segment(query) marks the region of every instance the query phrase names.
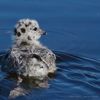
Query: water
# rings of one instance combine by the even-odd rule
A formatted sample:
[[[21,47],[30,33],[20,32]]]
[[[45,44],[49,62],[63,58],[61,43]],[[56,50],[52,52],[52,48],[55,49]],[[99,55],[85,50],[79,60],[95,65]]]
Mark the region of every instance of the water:
[[[13,31],[13,28],[17,20],[21,19],[22,18],[31,18],[39,20],[40,26],[48,32],[47,36],[42,37],[41,42],[48,47],[54,51],[57,57],[57,64],[58,70],[54,79],[49,81],[50,87],[46,89],[38,88],[33,88],[30,90],[26,91],[25,95],[21,95],[13,99],[16,100],[69,100],[99,100],[100,96],[100,49],[99,45],[100,41],[99,36],[100,38],[100,0],[46,0],[26,0],[28,1],[22,0],[1,0],[0,3],[0,47],[1,55],[5,54],[4,50],[8,50],[11,46],[12,44],[11,39],[11,35]],[[11,91],[17,88],[22,88],[20,87],[16,87],[16,83],[15,81],[7,80],[8,79],[1,80],[5,77],[5,73],[0,73],[0,100],[7,100],[8,96],[10,92]]]

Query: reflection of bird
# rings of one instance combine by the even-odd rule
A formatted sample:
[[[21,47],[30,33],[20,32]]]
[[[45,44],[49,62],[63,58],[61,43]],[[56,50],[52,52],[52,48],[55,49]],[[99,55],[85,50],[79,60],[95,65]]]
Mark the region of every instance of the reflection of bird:
[[[11,50],[7,60],[7,66],[5,66],[2,68],[4,71],[11,72],[15,72],[20,76],[24,76],[24,77],[28,76],[29,77],[33,77],[37,79],[42,80],[46,78],[49,73],[54,73],[56,70],[56,66],[55,62],[56,58],[54,53],[50,50],[42,45],[40,43],[38,40],[41,36],[47,34],[43,30],[39,28],[38,22],[35,20],[26,19],[22,19],[17,22],[17,23],[14,30],[13,41],[14,42]]]

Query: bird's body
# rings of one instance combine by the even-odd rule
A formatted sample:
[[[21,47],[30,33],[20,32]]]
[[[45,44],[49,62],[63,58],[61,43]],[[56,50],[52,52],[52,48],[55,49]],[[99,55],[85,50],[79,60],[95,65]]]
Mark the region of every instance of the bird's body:
[[[53,51],[51,51],[45,47],[39,48],[41,47],[37,48],[39,47],[34,47],[34,45],[30,46],[26,46],[16,47],[16,46],[11,49],[10,54],[8,57],[7,61],[8,63],[6,67],[7,71],[12,72],[10,71],[15,72],[17,72],[17,74],[22,75],[26,77],[26,76],[39,78],[40,77],[46,77],[48,73],[52,73],[56,70],[56,66],[54,62],[55,62],[55,55],[51,52]],[[9,64],[9,68],[8,66]]]
[[[40,37],[43,31],[41,31],[36,21],[27,19],[23,19],[18,22],[15,28],[15,35],[14,42],[7,59],[7,66],[3,67],[4,70],[8,72],[14,72],[18,74],[20,76],[28,77],[32,77],[36,79],[41,80],[45,79],[48,75],[50,73],[54,73],[56,70],[56,65],[55,63],[56,57],[54,53],[46,47],[41,44],[38,40]]]

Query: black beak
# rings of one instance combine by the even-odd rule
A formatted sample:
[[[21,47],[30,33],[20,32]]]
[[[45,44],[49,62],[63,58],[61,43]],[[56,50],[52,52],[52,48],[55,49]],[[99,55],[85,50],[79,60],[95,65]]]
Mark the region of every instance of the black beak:
[[[44,30],[43,35],[47,35],[47,32],[45,31]]]

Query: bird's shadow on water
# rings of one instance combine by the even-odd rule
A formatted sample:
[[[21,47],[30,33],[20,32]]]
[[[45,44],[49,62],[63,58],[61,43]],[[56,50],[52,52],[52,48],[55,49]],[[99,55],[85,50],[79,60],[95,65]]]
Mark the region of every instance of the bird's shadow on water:
[[[55,52],[57,58],[56,62],[57,66],[58,69],[54,78],[49,80],[49,87],[41,88],[37,87],[39,88],[32,86],[33,85],[28,82],[28,84],[24,83],[20,84],[16,84],[18,83],[16,79],[7,78],[7,74],[3,72],[0,72],[0,100],[7,100],[9,97],[9,99],[20,100],[27,100],[27,98],[33,98],[39,100],[37,99],[47,98],[47,100],[50,100],[50,95],[51,95],[55,96],[52,98],[55,100],[62,100],[66,98],[72,97],[74,95],[80,96],[84,95],[83,96],[89,95],[89,97],[92,97],[94,93],[97,97],[99,95],[100,87],[99,82],[100,84],[99,76],[100,78],[100,63],[97,61],[96,60],[84,57],[81,57],[70,54],[63,52],[58,51],[54,51],[54,54]],[[2,58],[6,58],[7,54],[7,51],[5,51],[0,53],[0,63],[1,67],[3,62],[4,64],[4,61],[2,61]],[[59,95],[59,94],[63,94],[64,95]],[[78,94],[76,92],[77,90]],[[35,97],[32,97],[33,96]]]

